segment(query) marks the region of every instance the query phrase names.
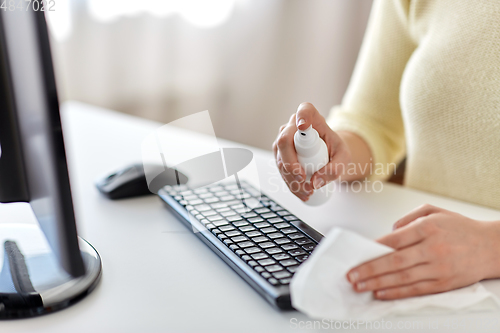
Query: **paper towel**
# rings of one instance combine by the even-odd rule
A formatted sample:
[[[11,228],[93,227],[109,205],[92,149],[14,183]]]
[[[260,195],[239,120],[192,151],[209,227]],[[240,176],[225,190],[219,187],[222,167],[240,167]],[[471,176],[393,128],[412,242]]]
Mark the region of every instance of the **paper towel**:
[[[500,309],[500,302],[497,297],[488,291],[479,283],[463,288],[443,293],[409,298],[398,300],[384,301],[373,299],[372,292],[356,293],[346,278],[347,272],[352,268],[362,263],[395,251],[393,249],[349,231],[334,227],[320,243],[307,261],[301,265],[291,281],[290,287],[292,303],[295,308],[313,318],[322,319],[344,320],[349,319],[373,320],[391,315],[446,313],[462,310],[472,311]]]

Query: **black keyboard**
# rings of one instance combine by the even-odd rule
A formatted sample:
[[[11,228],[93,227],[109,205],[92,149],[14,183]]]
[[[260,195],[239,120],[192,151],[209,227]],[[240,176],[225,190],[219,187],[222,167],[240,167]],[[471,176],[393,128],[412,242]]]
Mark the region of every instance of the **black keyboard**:
[[[246,182],[241,182],[239,187],[235,181],[191,190],[187,185],[167,186],[157,193],[183,222],[216,253],[267,300],[280,309],[292,309],[289,288],[290,281],[300,264],[306,260],[323,236],[292,214]]]

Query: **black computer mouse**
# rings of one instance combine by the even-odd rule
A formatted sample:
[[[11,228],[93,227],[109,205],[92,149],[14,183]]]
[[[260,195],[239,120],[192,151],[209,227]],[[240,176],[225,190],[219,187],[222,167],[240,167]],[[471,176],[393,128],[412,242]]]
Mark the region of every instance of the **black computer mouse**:
[[[187,183],[188,178],[180,172],[171,168],[166,168],[160,165],[148,165],[146,169],[150,172],[150,170],[158,169],[158,171],[153,173],[158,174],[150,183],[148,187],[143,165],[141,164],[133,164],[116,171],[96,182],[96,186],[99,191],[108,198],[113,200],[153,194],[157,194],[158,190],[167,185],[174,185]]]

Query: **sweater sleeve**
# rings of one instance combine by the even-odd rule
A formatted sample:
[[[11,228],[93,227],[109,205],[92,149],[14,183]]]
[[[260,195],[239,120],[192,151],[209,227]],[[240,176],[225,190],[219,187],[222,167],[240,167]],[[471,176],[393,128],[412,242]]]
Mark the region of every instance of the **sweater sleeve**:
[[[331,128],[335,131],[345,130],[355,133],[366,141],[372,153],[372,171],[369,179],[374,180],[388,179],[394,170],[394,166],[404,158],[405,150],[404,128],[399,100],[400,85],[402,76],[407,63],[416,46],[410,35],[408,22],[409,0],[375,0],[373,5],[364,39],[350,83],[341,105],[333,108],[327,120]]]

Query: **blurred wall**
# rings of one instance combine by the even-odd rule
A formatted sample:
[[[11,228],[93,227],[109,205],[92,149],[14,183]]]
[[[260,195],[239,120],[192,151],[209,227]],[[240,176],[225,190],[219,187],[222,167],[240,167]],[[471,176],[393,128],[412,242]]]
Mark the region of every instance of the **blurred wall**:
[[[372,0],[237,0],[227,21],[217,26],[206,28],[197,27],[177,15],[162,17],[145,14],[126,16],[107,22],[96,20],[88,9],[88,1],[74,0],[71,4],[71,33],[65,38],[56,42],[53,48],[62,99],[73,99],[164,122],[168,122],[189,114],[209,109],[217,136],[264,148],[269,150],[280,125],[285,123],[300,103],[306,101],[314,103],[325,116],[331,107],[340,102],[349,81],[363,36]]]

